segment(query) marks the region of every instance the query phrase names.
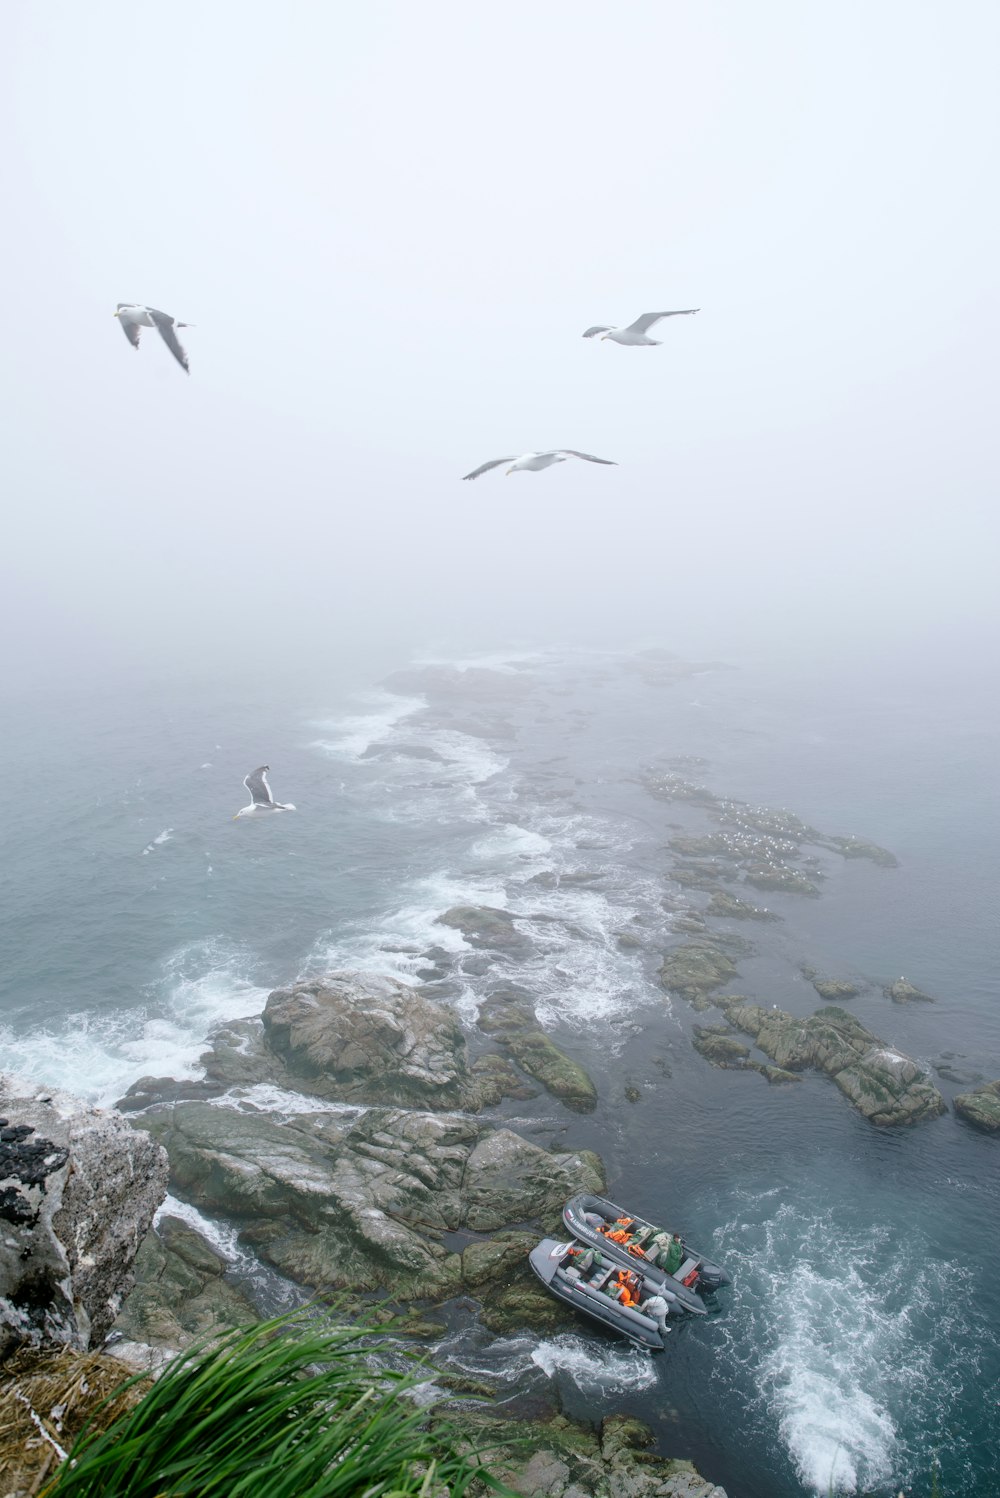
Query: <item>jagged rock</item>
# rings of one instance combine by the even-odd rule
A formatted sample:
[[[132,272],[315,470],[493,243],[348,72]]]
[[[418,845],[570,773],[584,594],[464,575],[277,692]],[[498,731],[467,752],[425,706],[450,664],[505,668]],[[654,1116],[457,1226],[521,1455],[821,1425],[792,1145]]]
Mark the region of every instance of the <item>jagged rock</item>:
[[[901,977],[883,988],[883,995],[899,1005],[914,1001],[921,1002],[934,1002],[932,997],[919,989],[903,977]]]
[[[958,1095],[954,1099],[955,1108],[958,1113],[979,1128],[992,1133],[1000,1132],[1000,1080],[988,1082],[968,1093]]]
[[[343,1100],[409,1102],[444,1107],[459,1106],[468,1087],[464,1036],[454,1015],[398,979],[380,975],[334,972],[321,979],[270,993],[262,1017],[267,1046],[296,1078],[306,1081],[310,1092]]]
[[[724,890],[713,889],[707,911],[709,915],[734,919],[750,919],[766,922],[773,922],[782,919],[777,913],[746,902]]]
[[[146,1075],[131,1085],[126,1093],[115,1105],[117,1110],[123,1112],[138,1111],[160,1103],[197,1099],[206,1099],[221,1095],[226,1089],[226,1085],[220,1081],[177,1079],[166,1077],[156,1077]]]
[[[939,1091],[916,1063],[888,1047],[854,1017],[836,1006],[824,1007],[805,1020],[731,996],[718,1001],[731,1024],[754,1037],[757,1046],[781,1068],[793,1072],[810,1066],[831,1075],[839,1088],[871,1122],[888,1125],[916,1121],[941,1114],[947,1108]]]
[[[802,1082],[801,1075],[774,1065],[770,1065],[750,1061],[747,1065],[756,1070],[772,1085],[779,1085]]]
[[[719,1067],[732,1069],[742,1067],[750,1054],[750,1048],[734,1037],[727,1027],[710,1027],[694,1026],[692,1044],[699,1053],[712,1064]]]
[[[244,1225],[242,1237],[265,1259],[299,1282],[319,1288],[387,1289],[400,1299],[449,1296],[461,1288],[462,1264],[459,1255],[445,1249],[441,1235],[465,1228],[484,1233],[528,1220],[557,1221],[564,1200],[576,1192],[602,1190],[603,1174],[599,1159],[588,1153],[550,1153],[506,1130],[492,1130],[468,1116],[372,1108],[358,1115],[303,1114],[280,1124],[267,1115],[192,1101],[145,1114],[141,1122],[166,1144],[177,1188],[204,1210],[221,1211]]]
[[[139,1344],[180,1350],[194,1338],[222,1332],[257,1319],[256,1309],[244,1293],[223,1278],[229,1264],[186,1220],[164,1214],[146,1238],[135,1260],[136,1285],[116,1323],[116,1329]]]
[[[724,985],[737,975],[737,970],[731,959],[716,945],[705,942],[693,942],[676,947],[667,953],[659,971],[660,982],[664,988],[697,1005],[700,1001],[707,1008],[706,996],[713,990]]]
[[[116,1113],[89,1108],[64,1093],[44,1093],[25,1079],[3,1074],[0,1083],[0,1359],[22,1342],[37,1346],[63,1344],[82,1352],[100,1343],[109,1330],[133,1281],[133,1260],[166,1189],[167,1161],[161,1148]]]
[[[478,1405],[444,1409],[441,1418],[459,1431],[470,1448],[483,1453],[480,1459],[495,1479],[523,1498],[633,1498],[726,1498],[725,1490],[700,1476],[689,1461],[658,1456],[648,1449],[654,1437],[644,1422],[625,1412],[608,1413],[598,1431],[558,1414],[534,1420],[512,1418],[508,1411],[495,1415]]]

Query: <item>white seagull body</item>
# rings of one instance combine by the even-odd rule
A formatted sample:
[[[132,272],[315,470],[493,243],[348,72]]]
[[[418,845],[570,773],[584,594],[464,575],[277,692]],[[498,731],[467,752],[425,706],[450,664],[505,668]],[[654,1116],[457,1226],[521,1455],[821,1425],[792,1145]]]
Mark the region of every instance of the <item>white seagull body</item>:
[[[582,336],[586,338],[591,338],[598,334],[602,334],[602,340],[609,339],[625,346],[651,346],[658,345],[663,341],[650,338],[648,332],[660,319],[680,315],[693,315],[701,309],[681,309],[676,311],[644,313],[627,327],[616,328],[600,325],[589,328]]]
[[[118,304],[116,312],[112,315],[118,318],[125,334],[132,346],[138,350],[141,327],[156,327],[167,346],[185,371],[189,373],[188,357],[176,336],[175,329],[190,326],[157,309],[136,304]]]
[[[608,466],[617,466],[613,460],[607,460],[575,450],[562,449],[530,452],[517,456],[504,457],[484,463],[473,471],[463,476],[464,480],[471,480],[492,469],[506,463],[511,465],[507,470],[507,474],[526,471],[539,471],[572,457]]]
[[[234,816],[234,820],[245,817],[283,811],[296,811],[295,805],[288,803],[284,804],[275,802],[267,778],[268,766],[263,764],[245,777],[243,783],[251,795],[251,803],[242,809]]]

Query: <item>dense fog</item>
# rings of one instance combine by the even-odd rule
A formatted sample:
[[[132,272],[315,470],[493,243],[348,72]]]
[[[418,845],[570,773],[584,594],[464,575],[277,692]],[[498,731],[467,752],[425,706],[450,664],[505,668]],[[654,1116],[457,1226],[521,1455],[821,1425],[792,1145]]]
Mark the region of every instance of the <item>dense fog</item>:
[[[5,540],[1,562],[7,667],[16,680],[333,667],[367,652],[377,661],[438,640],[475,649],[499,640],[652,641],[716,655],[741,649],[961,648],[993,624],[996,445],[991,427],[997,339],[996,6],[849,3],[830,12],[788,0],[602,4],[273,4],[57,0],[9,9],[0,83],[7,232],[2,239]],[[134,353],[111,315],[119,301],[149,303],[187,322],[188,378],[152,328]],[[460,477],[489,458],[563,444],[615,460],[616,468],[570,461],[543,473]],[[635,349],[580,336],[591,323],[627,324],[644,311],[693,307],[700,314],[659,324],[662,347]]]

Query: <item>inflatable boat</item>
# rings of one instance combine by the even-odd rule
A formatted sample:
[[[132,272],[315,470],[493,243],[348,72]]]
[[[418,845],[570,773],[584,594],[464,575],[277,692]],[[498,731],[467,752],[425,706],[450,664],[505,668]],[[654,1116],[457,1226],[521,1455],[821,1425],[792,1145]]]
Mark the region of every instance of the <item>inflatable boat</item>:
[[[683,1309],[664,1287],[662,1274],[653,1281],[635,1261],[628,1266],[606,1261],[598,1265],[598,1253],[586,1245],[575,1242],[559,1242],[546,1237],[529,1253],[529,1263],[536,1274],[553,1294],[577,1311],[651,1352],[663,1351],[669,1329],[665,1320],[671,1313],[683,1315]]]
[[[702,1297],[731,1282],[724,1270],[679,1239],[674,1244],[672,1233],[628,1212],[608,1200],[590,1195],[579,1195],[569,1201],[563,1209],[563,1222],[575,1239],[600,1254],[605,1263],[640,1269],[646,1280],[661,1285],[660,1294],[669,1291],[684,1309],[695,1314],[707,1314]]]

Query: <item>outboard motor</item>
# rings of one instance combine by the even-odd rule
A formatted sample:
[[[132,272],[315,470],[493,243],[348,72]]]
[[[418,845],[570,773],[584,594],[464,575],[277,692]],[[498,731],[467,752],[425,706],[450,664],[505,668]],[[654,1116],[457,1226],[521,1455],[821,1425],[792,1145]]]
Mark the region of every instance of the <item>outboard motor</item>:
[[[712,1293],[731,1282],[729,1276],[718,1266],[703,1264],[699,1271],[699,1275],[694,1288],[704,1293]]]

